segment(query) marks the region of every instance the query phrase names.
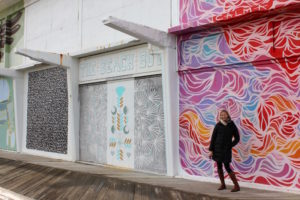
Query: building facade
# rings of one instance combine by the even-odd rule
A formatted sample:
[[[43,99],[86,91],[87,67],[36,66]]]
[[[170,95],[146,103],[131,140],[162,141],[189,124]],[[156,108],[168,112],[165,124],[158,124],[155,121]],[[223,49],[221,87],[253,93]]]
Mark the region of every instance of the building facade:
[[[101,21],[110,15],[150,26],[166,31],[170,25],[170,11],[169,2],[160,3],[162,7],[149,9],[155,2],[124,1],[104,2],[93,0],[84,1],[80,0],[47,1],[25,0],[11,6],[6,5],[10,10],[20,4],[23,16],[22,33],[22,45],[14,48],[20,50],[23,56],[22,49],[28,50],[34,54],[44,55],[44,52],[52,52],[54,57],[59,52],[60,63],[48,62],[49,56],[41,61],[32,57],[28,58],[13,54],[23,59],[21,63],[15,64],[11,63],[10,69],[14,70],[15,75],[20,75],[20,81],[17,87],[21,92],[17,96],[19,109],[24,113],[17,124],[21,138],[13,140],[20,145],[13,150],[24,153],[61,159],[108,165],[162,174],[168,174],[167,163],[167,154],[164,107],[162,71],[165,66],[165,50],[105,26]],[[7,92],[3,97],[3,105],[9,100],[8,92],[13,93],[12,83],[6,81],[3,85],[3,91]],[[9,111],[3,107],[3,123],[3,137],[10,131],[8,117],[4,113]],[[19,98],[22,92],[23,98]]]
[[[227,109],[240,132],[241,141],[233,150],[232,166],[243,186],[299,191],[300,187],[300,123],[299,58],[300,34],[299,1],[274,1],[173,0],[159,1],[120,0],[110,1],[86,0],[16,0],[14,5],[6,4],[6,8],[0,11],[1,36],[0,89],[0,149],[66,160],[92,163],[205,181],[218,182],[215,163],[208,158],[208,148],[213,127],[217,123],[219,109]]]

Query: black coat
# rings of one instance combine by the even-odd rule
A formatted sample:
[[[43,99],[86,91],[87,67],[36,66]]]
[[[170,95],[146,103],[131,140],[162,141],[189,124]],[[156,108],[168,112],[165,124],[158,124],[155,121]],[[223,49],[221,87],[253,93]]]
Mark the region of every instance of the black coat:
[[[237,127],[236,126],[233,121],[230,121],[226,126],[221,123],[221,122],[217,123],[213,131],[213,133],[211,139],[211,143],[209,149],[209,150],[213,152],[213,160],[217,161],[218,162],[229,163],[231,162],[232,154],[232,147],[233,147],[238,143],[240,139]],[[233,142],[232,138],[234,138]]]

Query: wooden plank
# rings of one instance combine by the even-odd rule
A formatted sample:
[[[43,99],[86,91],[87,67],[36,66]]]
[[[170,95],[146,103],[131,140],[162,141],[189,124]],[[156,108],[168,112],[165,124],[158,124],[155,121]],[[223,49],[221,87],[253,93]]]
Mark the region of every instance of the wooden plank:
[[[54,184],[58,181],[65,178],[67,176],[72,172],[68,171],[62,170],[58,170],[57,169],[58,173],[52,176],[49,181],[46,182],[42,184],[35,190],[33,190],[28,193],[26,193],[26,196],[30,197],[34,199],[40,199],[40,197],[50,189],[52,184]]]
[[[96,199],[97,200],[102,200],[107,199],[106,196],[109,191],[110,188],[113,187],[113,182],[106,180],[105,179],[104,183],[99,191],[97,196]]]
[[[135,184],[134,199],[135,200],[143,200],[142,191],[142,186],[139,184]]]
[[[59,170],[52,168],[48,168],[51,170],[41,176],[39,179],[34,182],[30,184],[25,188],[21,188],[16,189],[16,192],[18,192],[26,196],[28,196],[32,195],[33,192],[37,192],[37,194],[39,190],[49,182],[47,181],[52,181],[50,180],[54,178],[53,177],[62,175],[67,172],[63,170]]]
[[[99,192],[103,186],[105,182],[105,179],[99,177],[95,177],[94,181],[92,183],[85,193],[84,194],[80,199],[80,200],[95,199],[96,199],[97,196]]]
[[[68,192],[73,189],[71,184],[79,177],[78,173],[72,172],[71,171],[68,175],[63,178],[60,179],[50,185],[49,186],[47,190],[40,196],[37,197],[37,199],[42,199],[40,200],[47,199],[58,199],[58,197]]]
[[[134,200],[147,200],[154,199],[155,195],[154,197],[154,192],[151,186],[143,184],[136,184],[134,194]]]
[[[40,171],[28,178],[28,180],[22,184],[11,187],[11,191],[12,190],[17,193],[23,194],[26,192],[24,191],[28,191],[32,188],[36,188],[42,179],[43,182],[44,180],[44,178],[50,175],[47,174],[56,169],[44,167]]]
[[[13,191],[13,189],[27,183],[33,177],[37,175],[37,172],[42,171],[46,168],[42,167],[43,166],[33,166],[30,168],[26,170],[28,171],[24,172],[23,173],[23,174],[16,177],[12,180],[4,182],[3,185],[5,185],[5,189],[6,188]]]
[[[171,200],[173,199],[173,197],[170,192],[170,189],[161,187],[153,187],[155,195],[155,199],[160,200],[170,199]]]
[[[0,174],[4,175],[8,175],[6,174],[11,173],[11,171],[16,169],[20,167],[21,166],[25,165],[26,164],[22,162],[10,161],[8,162],[6,162],[2,164],[0,170]]]
[[[75,176],[77,178],[73,178],[70,183],[69,186],[69,190],[68,188],[67,192],[62,193],[62,195],[58,196],[57,200],[64,199],[68,199],[72,200],[76,199],[80,199],[88,188],[88,185],[94,181],[94,177],[90,175],[80,173],[76,173]]]
[[[134,183],[123,181],[118,180],[114,180],[114,182],[115,184],[113,189],[112,187],[108,194],[108,198],[111,199],[117,199],[128,200],[132,200],[134,197],[134,190],[135,186]]]
[[[1,178],[0,183],[0,185],[4,185],[5,187],[5,184],[12,181],[17,178],[17,177],[22,176],[29,172],[30,170],[27,165],[23,163],[23,164],[6,172],[6,175],[5,176]]]

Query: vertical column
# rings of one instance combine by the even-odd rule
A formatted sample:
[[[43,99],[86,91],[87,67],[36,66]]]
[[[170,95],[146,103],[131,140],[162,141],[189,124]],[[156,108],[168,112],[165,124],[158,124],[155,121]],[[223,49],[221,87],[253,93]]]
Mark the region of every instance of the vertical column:
[[[79,91],[79,65],[78,60],[73,59],[70,63],[71,68],[68,68],[68,76],[69,104],[69,134],[68,147],[71,158],[74,161],[79,159],[79,126],[80,112]]]
[[[179,89],[178,81],[178,77],[176,68],[177,64],[177,58],[176,49],[171,47],[166,47],[166,55],[165,64],[162,70],[163,89],[164,101],[165,125],[166,141],[167,171],[167,175],[174,176],[178,174],[179,150],[178,144],[179,142],[178,138],[179,130],[178,114],[179,106],[179,100],[178,96],[179,94],[178,87]]]
[[[14,86],[14,99],[15,115],[16,133],[16,138],[17,148],[17,152],[21,152],[22,150],[23,131],[23,110],[24,92],[24,75],[14,78],[13,84]]]

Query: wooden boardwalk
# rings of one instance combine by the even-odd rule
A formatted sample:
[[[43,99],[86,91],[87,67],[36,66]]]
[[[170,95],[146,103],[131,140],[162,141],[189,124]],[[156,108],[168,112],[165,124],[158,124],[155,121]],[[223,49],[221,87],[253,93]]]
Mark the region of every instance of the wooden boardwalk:
[[[175,199],[182,200],[186,199],[189,200],[203,199],[207,200],[228,199],[278,199],[282,200],[287,199],[295,199],[299,200],[300,195],[259,190],[247,188],[242,188],[242,191],[238,193],[232,193],[228,190],[224,191],[216,191],[217,184],[199,182],[150,174],[134,172],[126,170],[68,162],[49,159],[26,155],[17,154],[0,151],[0,187],[6,189],[33,199],[47,199],[51,200],[62,199],[68,199],[75,200],[79,199],[86,200],[98,199],[117,200],[139,200],[162,199],[171,200]]]
[[[67,199],[74,200],[78,199],[87,200],[97,199],[106,200],[112,200],[116,199],[125,200],[160,199],[187,199],[191,200],[196,199],[202,199],[203,195],[191,194],[170,189],[143,184],[135,183],[102,176],[70,171],[66,170],[43,166],[0,158],[0,186],[4,188],[33,199],[45,199],[50,200]],[[207,199],[219,199],[217,198],[204,198]]]

